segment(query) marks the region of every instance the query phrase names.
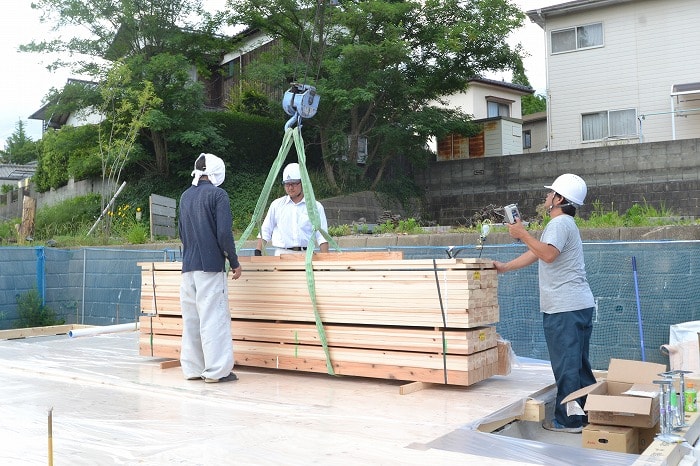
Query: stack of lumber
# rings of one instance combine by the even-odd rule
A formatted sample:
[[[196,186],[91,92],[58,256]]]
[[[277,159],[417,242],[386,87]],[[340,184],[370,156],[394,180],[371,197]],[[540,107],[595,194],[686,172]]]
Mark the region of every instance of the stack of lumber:
[[[228,281],[234,353],[237,365],[327,373],[326,357],[309,290],[308,279],[313,278],[319,320],[322,324],[334,374],[460,385],[470,385],[495,375],[498,369],[497,335],[494,325],[498,321],[497,276],[489,259],[403,260],[400,252],[314,253],[312,264],[313,274],[306,273],[304,253],[275,257],[241,257],[243,272],[240,279]],[[140,263],[142,274],[140,355],[178,359],[182,326],[179,296],[181,262],[164,263]]]

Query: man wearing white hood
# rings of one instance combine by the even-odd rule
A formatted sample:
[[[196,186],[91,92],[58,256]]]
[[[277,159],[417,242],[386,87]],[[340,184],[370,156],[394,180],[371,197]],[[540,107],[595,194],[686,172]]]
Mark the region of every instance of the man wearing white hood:
[[[234,364],[230,317],[225,264],[228,259],[234,280],[241,276],[241,269],[235,247],[232,229],[232,217],[229,198],[225,190],[219,187],[225,179],[225,166],[223,160],[212,154],[203,153],[196,159],[192,185],[182,195],[180,200],[179,231],[183,247],[182,274],[180,293],[183,327],[180,362],[184,376],[189,380],[203,379],[206,383],[211,383],[238,380],[232,371]]]

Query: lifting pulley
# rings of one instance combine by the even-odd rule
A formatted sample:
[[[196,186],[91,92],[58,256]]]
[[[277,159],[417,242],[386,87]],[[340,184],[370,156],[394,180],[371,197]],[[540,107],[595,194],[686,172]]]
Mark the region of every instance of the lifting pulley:
[[[317,112],[320,97],[315,87],[305,84],[293,83],[289,90],[284,94],[282,105],[285,112],[292,117],[285,123],[285,129],[292,128],[295,124],[301,128],[301,118],[312,118]]]

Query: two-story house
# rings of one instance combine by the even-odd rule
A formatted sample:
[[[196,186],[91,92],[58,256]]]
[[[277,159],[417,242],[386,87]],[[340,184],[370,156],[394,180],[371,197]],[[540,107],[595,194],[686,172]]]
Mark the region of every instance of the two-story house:
[[[553,150],[574,149],[607,145],[695,138],[700,137],[700,19],[700,3],[696,0],[578,0],[528,11],[527,16],[545,30],[546,41],[548,149]]]
[[[473,121],[480,124],[484,130],[478,135],[468,138],[454,134],[429,144],[436,153],[438,161],[516,154],[523,153],[523,126],[521,100],[522,96],[535,93],[531,87],[483,78],[474,78],[469,81],[466,91],[443,98],[450,108],[459,108],[465,113],[472,115]]]

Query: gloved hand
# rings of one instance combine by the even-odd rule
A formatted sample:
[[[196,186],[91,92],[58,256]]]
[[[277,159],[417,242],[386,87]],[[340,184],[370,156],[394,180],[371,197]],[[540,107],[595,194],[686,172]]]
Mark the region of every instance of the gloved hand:
[[[256,256],[262,256],[262,251],[259,249],[255,249],[254,254]]]

